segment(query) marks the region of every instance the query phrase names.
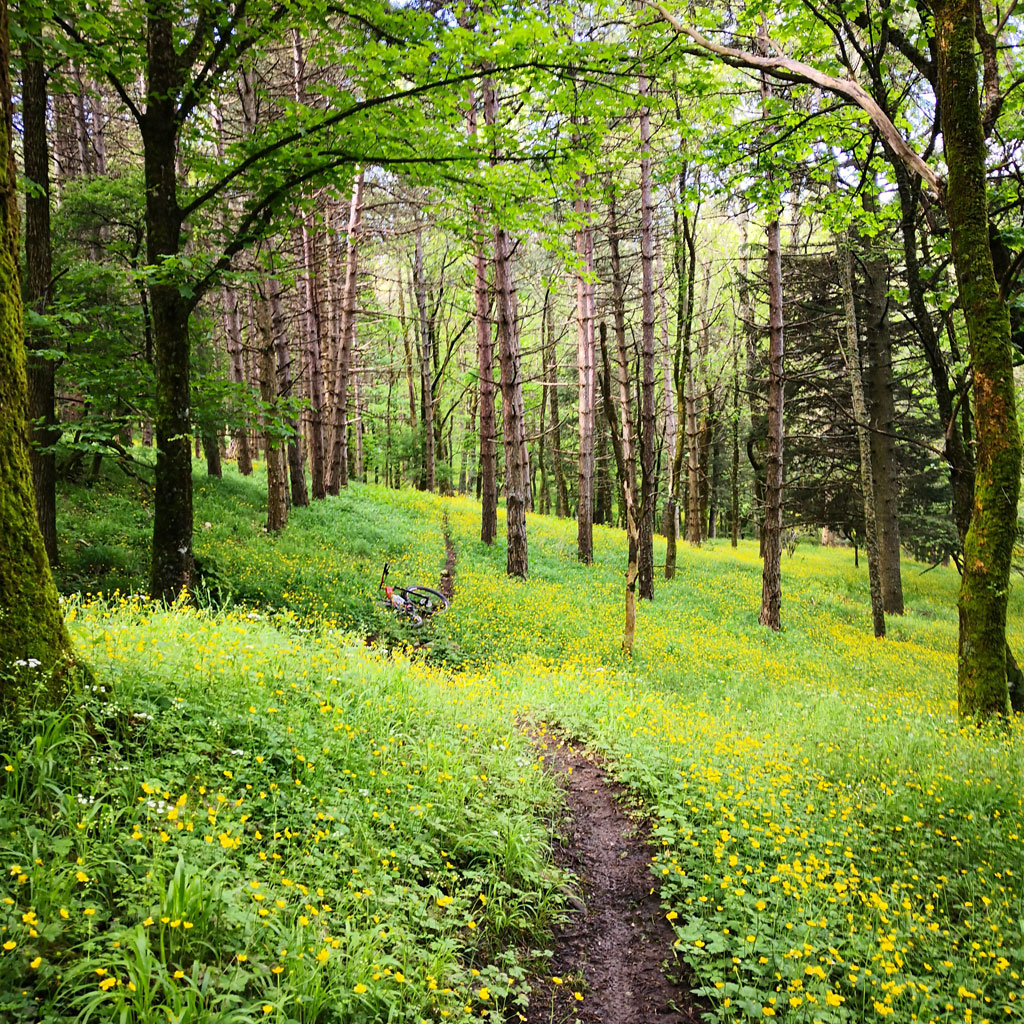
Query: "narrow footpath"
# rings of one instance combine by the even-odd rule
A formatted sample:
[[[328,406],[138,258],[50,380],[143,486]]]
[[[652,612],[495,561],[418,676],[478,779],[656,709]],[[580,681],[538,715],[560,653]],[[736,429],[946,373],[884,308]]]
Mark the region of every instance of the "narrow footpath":
[[[654,889],[648,831],[644,824],[630,818],[620,804],[623,788],[610,779],[588,751],[546,731],[533,736],[548,769],[565,789],[567,812],[561,845],[555,847],[556,860],[575,874],[581,888],[582,902],[556,935],[547,977],[535,981],[526,1018],[528,1024],[568,1024],[698,1024],[702,1014],[685,984],[676,985],[665,976],[663,965],[671,956],[674,936]]]
[[[544,976],[531,981],[530,1004],[525,1016],[527,1024],[699,1024],[702,1012],[685,984],[676,985],[663,973],[675,936],[663,913],[650,870],[651,847],[647,826],[629,817],[622,807],[623,788],[609,778],[590,752],[541,727],[531,729],[533,742],[543,756],[544,765],[565,791],[566,811],[560,843],[554,844],[555,859],[577,878],[582,899],[571,897],[573,910],[566,924],[553,935],[553,954]],[[454,598],[457,555],[446,512],[443,519],[446,559],[438,587],[450,602]]]

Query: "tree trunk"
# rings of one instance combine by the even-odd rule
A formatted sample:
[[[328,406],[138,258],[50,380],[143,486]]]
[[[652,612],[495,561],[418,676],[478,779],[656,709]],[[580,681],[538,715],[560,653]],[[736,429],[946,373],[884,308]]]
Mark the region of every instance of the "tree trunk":
[[[848,239],[844,239],[838,250],[844,305],[846,336],[846,357],[851,384],[852,402],[859,448],[869,575],[869,585],[874,635],[877,639],[885,636],[885,625],[878,542],[877,538],[874,470],[872,459],[869,418],[863,381],[862,350],[855,310],[853,253]]]
[[[261,295],[256,304],[257,324],[260,338],[259,351],[259,380],[261,396],[264,408],[264,443],[267,471],[268,504],[267,529],[270,534],[283,530],[287,522],[288,506],[288,492],[284,443],[272,428],[272,411],[278,397],[277,377],[275,367],[275,339],[269,301]]]
[[[281,301],[280,284],[274,276],[268,280],[268,297],[271,314],[271,324],[276,356],[278,381],[278,394],[285,398],[293,398],[293,379],[291,373],[291,357]],[[305,477],[301,435],[298,419],[289,417],[288,422],[291,432],[287,445],[287,455],[292,507],[303,507],[309,504]]]
[[[316,501],[326,496],[323,416],[325,405],[322,354],[321,323],[316,301],[314,241],[309,218],[304,216],[301,227],[301,242],[303,258],[302,291],[304,333],[302,350],[304,375],[309,403],[307,411],[308,423],[308,447],[312,496]]]
[[[552,464],[555,481],[556,501],[556,516],[567,517],[569,506],[567,487],[562,459],[562,442],[560,416],[559,369],[555,336],[553,302],[548,311],[547,330],[545,347],[548,368],[545,372],[545,382],[550,385],[551,428],[552,444]]]
[[[150,593],[153,598],[171,602],[183,592],[190,592],[194,581],[191,455],[189,306],[176,281],[157,276],[150,280],[149,293],[153,330],[156,393],[155,430],[157,450],[155,473],[153,542]],[[174,102],[182,81],[174,46],[176,31],[171,18],[158,14],[148,18],[147,105],[140,124],[143,143],[148,266],[158,268],[180,254],[182,218],[177,197],[176,164],[178,121]]]
[[[593,265],[593,241],[590,220],[590,201],[582,198],[586,183],[582,175],[577,184],[577,197],[573,206],[577,221],[576,236],[577,358],[578,380],[578,419],[579,441],[577,510],[578,533],[577,556],[579,561],[589,565],[593,560],[594,478],[595,472],[594,443],[595,359],[594,334],[594,300],[592,279]]]
[[[870,248],[861,261],[865,276],[865,295],[864,314],[866,378],[864,382],[870,425],[870,448],[879,572],[883,607],[886,613],[902,615],[904,610],[900,562],[899,497],[899,468],[896,455],[894,434],[896,418],[893,386],[891,342],[888,313],[888,259],[883,249],[864,239]],[[875,212],[876,204],[873,196],[866,192],[864,202],[867,212]]]
[[[763,532],[763,579],[760,623],[774,630],[781,629],[781,539],[782,527],[784,364],[783,310],[780,225],[775,216],[767,227],[769,295],[769,366],[765,503],[765,516]]]
[[[495,393],[493,339],[489,314],[490,300],[486,272],[486,261],[482,246],[478,243],[474,252],[474,282],[475,318],[479,380],[479,424],[480,434],[479,481],[481,501],[481,540],[488,545],[494,544],[497,534],[497,467]]]
[[[986,186],[986,149],[979,107],[975,51],[975,5],[973,0],[936,0],[932,3],[937,41],[937,71],[944,146],[949,178],[946,200],[952,249],[970,348],[977,449],[973,511],[964,546],[964,567],[959,598],[958,705],[963,716],[1005,715],[1008,705],[1006,658],[1006,612],[1012,552],[1016,537],[1022,449],[1017,420],[1008,310],[995,277],[990,246]]]
[[[423,262],[422,229],[416,231],[413,267],[413,281],[419,328],[420,392],[422,460],[421,488],[431,492],[435,489],[435,455],[433,382],[433,318],[428,314],[427,291]]]
[[[402,268],[399,266],[398,279],[399,313],[401,322],[404,353],[404,366],[408,393],[409,413],[408,422],[410,427],[415,427],[417,419],[412,350],[409,333],[409,319],[406,315],[405,298],[405,287]]]
[[[344,287],[342,297],[339,336],[335,352],[332,379],[333,390],[331,408],[330,442],[328,463],[327,484],[329,493],[336,494],[348,484],[348,392],[350,363],[355,331],[358,266],[358,236],[361,226],[362,196],[365,173],[361,168],[355,179],[350,201],[347,231]],[[400,302],[404,303],[399,280]]]
[[[24,25],[22,92],[23,143],[25,177],[36,186],[25,195],[25,240],[26,270],[24,301],[39,314],[45,314],[51,299],[51,258],[49,158],[46,121],[47,112],[46,73],[39,41],[42,29],[38,21]],[[50,565],[56,565],[58,558],[56,523],[56,458],[54,448],[62,435],[57,425],[54,361],[37,353],[53,344],[44,332],[30,326],[26,331],[28,394],[29,454],[38,524]]]
[[[734,337],[733,354],[733,368],[732,411],[730,430],[731,450],[731,546],[736,549],[740,535],[739,449],[740,401],[739,341]]]
[[[667,467],[666,498],[662,521],[662,533],[667,539],[674,533],[677,511],[674,497],[676,483],[674,473],[675,460],[676,416],[672,369],[672,356],[669,338],[666,286],[663,261],[656,233],[656,266],[662,346],[664,441],[665,462]]]
[[[653,544],[656,480],[655,336],[653,213],[650,142],[650,112],[646,102],[649,92],[649,83],[646,75],[640,75],[638,89],[642,104],[639,113],[641,149],[641,239],[642,309],[640,450],[641,478],[638,566],[639,595],[641,599],[654,600],[654,573]]]
[[[247,386],[243,357],[243,349],[237,292],[232,286],[225,286],[222,290],[230,379],[240,391]],[[235,456],[239,473],[246,477],[252,474],[252,458],[249,442],[249,425],[244,419],[242,425],[235,430],[233,439]]]
[[[490,319],[490,297],[487,279],[486,258],[484,254],[484,212],[481,206],[475,204],[473,211],[476,233],[473,258],[474,319],[478,360],[479,452],[478,486],[481,502],[481,541],[488,545],[493,544],[497,535],[497,469],[495,395],[493,341]],[[467,131],[471,140],[475,139],[477,131],[476,101],[474,92],[470,89],[467,113]]]
[[[522,446],[520,352],[517,318],[517,299],[512,273],[510,240],[507,232],[499,226],[494,235],[496,316],[500,366],[505,457],[505,481],[507,536],[507,572],[509,576],[527,577],[528,569],[526,523],[527,483],[524,477]]]
[[[326,482],[324,442],[324,418],[325,400],[323,376],[321,320],[317,302],[315,247],[312,224],[312,215],[303,214],[300,228],[303,268],[301,277],[304,328],[302,351],[306,395],[309,401],[307,412],[308,444],[312,497],[316,500],[322,499],[327,495]],[[293,97],[297,105],[305,103],[304,62],[300,32],[296,27],[292,32]]]
[[[27,397],[22,305],[19,268],[17,178],[12,147],[10,63],[7,5],[0,2],[0,157],[3,161],[3,187],[0,191],[0,622],[0,712],[8,715],[38,701],[36,688],[41,681],[47,703],[57,704],[65,691],[67,667],[74,657],[37,521],[26,439]]]

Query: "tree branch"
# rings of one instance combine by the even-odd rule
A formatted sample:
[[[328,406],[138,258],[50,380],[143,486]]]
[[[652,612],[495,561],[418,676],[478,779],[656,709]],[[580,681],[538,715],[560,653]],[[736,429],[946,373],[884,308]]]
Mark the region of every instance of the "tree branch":
[[[893,151],[912,172],[919,175],[940,198],[945,196],[945,182],[913,149],[871,95],[854,80],[836,78],[800,61],[784,56],[758,55],[713,42],[702,35],[695,29],[682,23],[655,0],[645,0],[678,34],[688,37],[701,49],[732,66],[760,70],[774,77],[789,81],[797,80],[813,85],[840,96],[857,106],[866,113]]]

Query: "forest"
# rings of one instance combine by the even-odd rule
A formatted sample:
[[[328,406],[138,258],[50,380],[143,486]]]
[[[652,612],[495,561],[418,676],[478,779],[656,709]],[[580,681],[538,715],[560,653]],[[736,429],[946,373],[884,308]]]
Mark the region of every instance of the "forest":
[[[0,0],[4,168],[0,262],[0,1022],[497,1020],[564,1021],[995,1021],[1024,1015],[1024,707],[1019,368],[1024,359],[1024,26],[1014,0],[888,0],[682,5],[270,0]]]

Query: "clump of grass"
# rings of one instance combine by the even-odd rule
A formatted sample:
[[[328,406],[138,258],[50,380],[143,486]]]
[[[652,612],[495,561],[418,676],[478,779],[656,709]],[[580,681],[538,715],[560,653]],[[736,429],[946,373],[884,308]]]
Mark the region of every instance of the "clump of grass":
[[[301,635],[289,616],[157,608],[135,599],[70,606],[76,643],[101,680],[59,712],[34,717],[5,735],[0,781],[0,1019],[61,1021],[127,1019],[334,1021],[440,1018],[517,1004],[527,993],[514,950],[539,940],[556,910],[560,877],[546,859],[544,815],[555,797],[523,738],[491,706],[404,659],[386,660],[334,630]]]

